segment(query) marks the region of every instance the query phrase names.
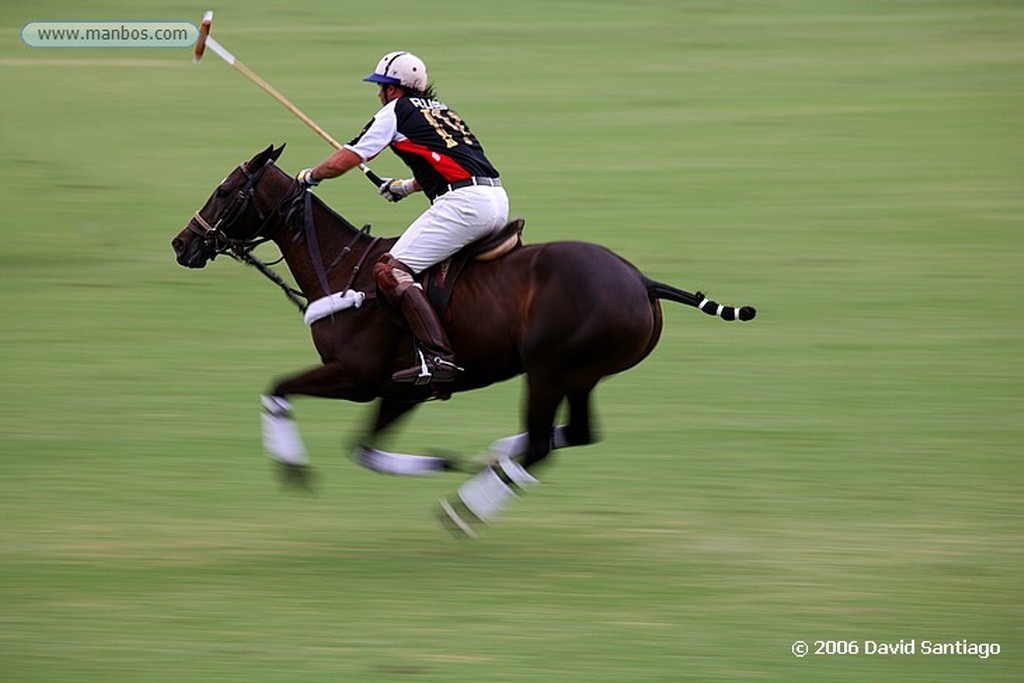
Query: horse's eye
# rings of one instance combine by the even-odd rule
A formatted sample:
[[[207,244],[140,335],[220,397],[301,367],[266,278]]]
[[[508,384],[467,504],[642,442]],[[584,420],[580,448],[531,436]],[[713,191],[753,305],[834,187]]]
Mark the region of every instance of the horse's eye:
[[[227,196],[229,194],[228,191],[222,188],[218,188],[215,192],[215,196],[218,198],[223,198]]]

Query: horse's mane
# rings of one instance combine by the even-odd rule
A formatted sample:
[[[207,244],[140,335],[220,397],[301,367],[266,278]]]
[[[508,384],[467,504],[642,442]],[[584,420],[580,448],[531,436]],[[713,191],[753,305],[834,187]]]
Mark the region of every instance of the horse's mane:
[[[335,210],[322,199],[314,193],[308,193],[314,207],[318,207],[343,226],[355,232],[365,231],[368,235],[370,227],[366,224],[362,230],[356,226]],[[288,180],[294,182],[294,178],[274,163],[272,163],[271,168]]]

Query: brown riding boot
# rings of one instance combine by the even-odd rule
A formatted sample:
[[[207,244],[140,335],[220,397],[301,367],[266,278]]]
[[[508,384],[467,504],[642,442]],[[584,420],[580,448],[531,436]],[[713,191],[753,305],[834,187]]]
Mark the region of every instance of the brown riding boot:
[[[434,311],[419,286],[411,286],[404,292],[399,308],[414,335],[419,342],[419,362],[408,368],[394,373],[391,380],[401,383],[425,384],[431,382],[453,382],[459,369],[455,364],[449,341]]]

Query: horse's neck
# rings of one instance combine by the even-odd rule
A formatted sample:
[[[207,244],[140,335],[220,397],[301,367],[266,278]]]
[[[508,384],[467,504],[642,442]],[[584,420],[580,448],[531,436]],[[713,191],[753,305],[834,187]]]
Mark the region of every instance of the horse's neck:
[[[276,230],[273,237],[300,290],[310,301],[326,295],[320,279],[322,273],[327,280],[330,293],[337,293],[346,286],[360,257],[369,246],[370,240],[313,196],[309,204],[312,222],[312,236],[306,223],[311,219],[306,214],[306,207],[301,204],[288,222]],[[313,257],[319,251],[320,273]],[[350,253],[342,255],[346,247],[352,248]]]

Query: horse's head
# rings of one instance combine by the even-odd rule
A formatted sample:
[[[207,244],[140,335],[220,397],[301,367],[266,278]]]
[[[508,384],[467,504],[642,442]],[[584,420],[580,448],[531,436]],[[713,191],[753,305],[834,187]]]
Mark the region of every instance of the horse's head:
[[[218,255],[234,248],[250,246],[266,238],[260,233],[265,229],[268,219],[261,209],[257,200],[257,187],[264,175],[283,152],[284,145],[276,149],[271,145],[233,170],[218,186],[202,208],[196,212],[186,226],[171,242],[178,263],[189,268],[201,268]]]

